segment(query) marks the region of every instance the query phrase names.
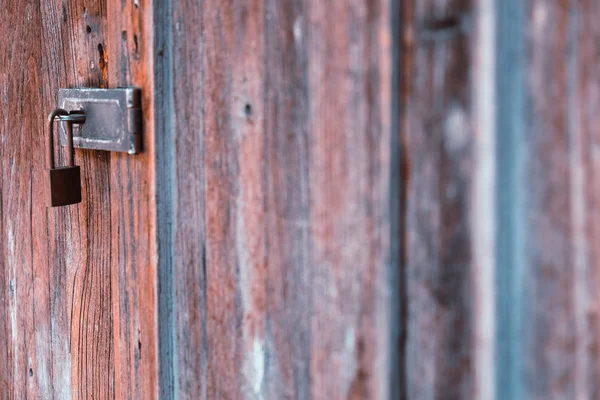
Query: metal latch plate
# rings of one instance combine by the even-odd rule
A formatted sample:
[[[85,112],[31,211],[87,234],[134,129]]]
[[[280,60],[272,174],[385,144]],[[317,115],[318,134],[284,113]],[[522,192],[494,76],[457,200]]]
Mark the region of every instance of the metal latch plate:
[[[99,89],[81,88],[60,89],[58,103],[60,108],[70,111],[80,110],[85,112],[86,120],[84,124],[73,126],[73,142],[75,148],[102,150],[109,151],[126,152],[130,154],[136,154],[142,152],[142,127],[141,90],[136,88]],[[66,145],[66,134],[61,128],[61,145]]]

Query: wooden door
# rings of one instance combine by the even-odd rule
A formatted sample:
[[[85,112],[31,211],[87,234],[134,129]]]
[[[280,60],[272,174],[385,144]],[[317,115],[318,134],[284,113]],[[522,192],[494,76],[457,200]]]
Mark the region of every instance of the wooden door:
[[[339,1],[209,0],[204,2],[129,0],[0,0],[0,104],[2,111],[0,151],[0,286],[0,395],[12,399],[93,399],[306,398],[386,398],[394,388],[388,376],[393,358],[395,324],[390,313],[395,262],[390,235],[398,210],[391,193],[397,136],[392,136],[392,13],[390,1]],[[53,210],[46,208],[41,194],[46,115],[56,106],[58,88],[137,86],[143,90],[144,152],[136,156],[76,149],[76,160],[82,171],[83,203]]]
[[[0,0],[0,399],[523,399],[599,399],[598,260],[598,139],[600,3],[592,0],[412,0]],[[136,156],[78,149],[75,154],[82,171],[83,201],[80,205],[48,210],[42,197],[46,115],[56,107],[58,88],[137,86],[143,90],[144,152]]]
[[[600,82],[600,3],[592,0],[202,0],[0,0],[0,399],[416,399],[600,399],[598,263],[598,157]],[[138,86],[143,92],[144,152],[137,156],[77,149],[76,159],[82,170],[83,201],[80,205],[48,210],[42,197],[46,115],[56,107],[58,88]]]
[[[0,157],[0,282],[2,294],[0,305],[0,397],[14,399],[155,398],[157,391],[156,256],[154,226],[154,154],[151,1],[80,0],[60,1],[2,0],[0,23],[0,106],[2,110]],[[41,189],[44,163],[46,115],[57,106],[57,89],[72,87],[113,87],[131,85],[141,87],[143,95],[145,148],[144,154],[134,156],[98,151],[76,150],[76,160],[82,171],[83,202],[79,205],[53,209],[46,208]]]

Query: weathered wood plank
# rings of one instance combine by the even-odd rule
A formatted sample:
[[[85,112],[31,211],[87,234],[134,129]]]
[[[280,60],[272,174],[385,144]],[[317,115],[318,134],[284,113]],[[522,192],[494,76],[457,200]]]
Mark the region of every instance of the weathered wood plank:
[[[534,1],[527,3],[511,1],[500,9],[499,21],[503,36],[499,42],[499,105],[498,126],[501,133],[498,166],[505,173],[501,182],[505,191],[500,193],[498,257],[502,270],[498,270],[499,297],[498,334],[498,398],[595,398],[599,397],[598,374],[598,266],[596,253],[598,208],[597,201],[598,183],[593,172],[597,167],[595,151],[598,133],[598,35],[597,20],[600,9],[595,2],[561,2]]]
[[[46,209],[42,196],[44,147],[45,115],[56,106],[58,88],[64,87],[103,87],[127,83],[142,85],[148,98],[152,95],[152,81],[144,78],[151,70],[152,35],[146,33],[150,27],[148,6],[137,13],[143,16],[137,26],[142,68],[137,66],[130,80],[109,78],[109,61],[117,58],[109,54],[108,41],[121,42],[121,25],[112,27],[106,14],[115,7],[114,1],[82,0],[63,3],[5,0],[0,4],[9,17],[1,24],[3,58],[0,64],[1,104],[7,109],[0,126],[2,226],[0,253],[0,272],[6,295],[0,307],[6,316],[1,322],[6,344],[0,371],[2,391],[8,398],[155,398],[157,390],[156,365],[155,271],[154,267],[152,187],[152,102],[146,99],[146,133],[149,144],[146,155],[138,159],[135,171],[125,170],[126,178],[120,165],[109,153],[76,150],[76,161],[82,168],[83,201],[81,205],[58,209]],[[123,209],[123,198],[136,205],[133,217],[112,218]],[[126,362],[137,373],[115,380],[115,369],[120,373]],[[134,291],[130,308],[119,314],[120,300]],[[145,329],[133,330],[124,343],[121,334],[132,320],[134,326],[143,325]],[[124,265],[144,269],[138,274],[123,275]],[[133,10],[125,10],[120,19],[132,15]],[[122,359],[137,352],[137,359]]]
[[[493,356],[494,352],[494,219],[494,178],[495,126],[494,109],[495,67],[494,10],[492,1],[406,2],[402,11],[403,33],[402,66],[403,70],[402,131],[406,169],[405,177],[406,205],[405,239],[406,333],[405,343],[407,384],[405,396],[410,399],[446,399],[494,398]]]
[[[88,151],[76,151],[76,159],[82,170],[83,202],[81,206],[72,206],[72,215],[68,221],[63,215],[57,214],[55,224],[65,224],[53,239],[57,250],[48,266],[52,270],[64,262],[67,273],[64,283],[53,287],[68,295],[69,301],[61,302],[62,313],[68,315],[69,343],[71,373],[70,382],[66,381],[56,387],[66,395],[76,399],[113,397],[115,384],[114,367],[114,341],[112,335],[114,324],[111,308],[112,300],[110,272],[111,255],[110,241],[113,231],[110,219],[111,206],[109,194],[110,157],[108,153]],[[55,81],[48,93],[49,108],[55,107],[57,92],[60,87],[107,87],[106,64],[107,55],[105,50],[107,46],[106,1],[87,1],[48,5],[49,30],[54,20],[62,21],[60,35],[49,37],[49,45],[56,49],[51,53],[61,57],[65,66],[65,80]],[[57,340],[66,340],[63,332]],[[53,57],[48,59],[48,64],[56,61]],[[48,210],[60,213],[65,210]]]
[[[121,153],[112,153],[110,159],[110,201],[112,205],[110,218],[113,231],[111,245],[112,311],[115,328],[113,332],[115,350],[116,398],[151,399],[158,397],[157,299],[157,284],[155,226],[156,210],[154,174],[154,122],[153,39],[152,2],[148,0],[110,0],[107,4],[107,23],[110,28],[108,44],[108,73],[110,87],[135,86],[142,89],[142,106],[144,114],[144,153],[134,156]]]
[[[176,179],[175,157],[177,152],[175,142],[176,135],[166,133],[175,131],[174,96],[174,78],[175,73],[173,39],[173,6],[170,0],[154,3],[153,18],[155,37],[154,60],[155,125],[156,133],[155,137],[156,189],[156,222],[158,290],[158,313],[160,322],[158,328],[159,382],[161,399],[174,399],[178,383],[178,364],[186,365],[184,371],[190,369],[196,372],[200,370],[199,364],[200,360],[196,359],[196,364],[191,365],[187,362],[179,359],[177,334],[181,331],[176,328],[176,313],[178,305],[176,295],[181,290],[175,286],[180,283],[175,276],[175,254],[185,254],[192,259],[203,259],[196,257],[197,251],[205,246],[194,246],[195,251],[175,252],[175,233],[178,228],[174,221],[176,202],[179,197],[172,195],[179,191],[182,183]],[[180,229],[195,229],[189,234],[198,237],[197,243],[202,243],[203,213],[198,212],[203,206],[190,208],[190,220],[194,220],[198,224],[187,224],[185,228]],[[190,305],[184,303],[179,306],[180,318],[190,316]],[[200,130],[196,113],[189,113],[192,130]],[[189,60],[196,65],[199,61],[197,54],[200,50],[196,49],[195,53],[189,53]],[[182,331],[185,338],[201,331],[194,326],[188,331]],[[191,185],[197,185],[198,191],[193,190],[185,192],[199,193],[201,186],[200,180],[191,180]],[[198,7],[188,11],[188,16],[198,19]],[[198,90],[199,80],[192,80],[187,83]],[[200,299],[186,294],[179,297],[195,301]],[[205,281],[201,277],[194,280],[203,286]],[[187,106],[180,102],[177,108],[188,110]],[[200,201],[199,197],[193,196],[190,201]],[[189,100],[200,101],[196,97]],[[194,318],[197,324],[200,319]],[[202,108],[194,106],[190,109]],[[183,116],[178,116],[185,122]],[[191,146],[190,150],[198,147]],[[193,317],[200,314],[193,313]]]
[[[389,37],[390,17],[387,2],[313,2],[308,3],[306,30],[308,53],[308,88],[309,114],[307,138],[308,148],[309,228],[311,275],[311,396],[317,398],[387,398],[388,298],[386,263],[389,249],[389,203],[390,121],[386,118],[390,102],[380,103],[381,99],[389,98],[391,76],[381,74],[381,63],[388,60],[390,49],[384,40]],[[336,23],[329,22],[334,14]]]
[[[160,111],[163,121],[157,121],[157,133],[157,185],[161,185],[157,191],[159,219],[159,261],[161,302],[168,301],[166,307],[160,309],[160,320],[166,319],[160,342],[161,351],[171,349],[168,358],[162,357],[160,370],[171,369],[170,380],[161,379],[161,398],[207,398],[208,355],[207,342],[207,308],[208,297],[206,279],[206,238],[205,191],[206,183],[204,163],[205,143],[204,105],[203,87],[205,72],[203,33],[203,7],[193,2],[167,1],[161,14],[155,14],[157,43],[161,43],[157,60],[157,73],[163,68],[162,80],[156,79],[157,85],[163,85],[163,91],[157,91],[156,102],[162,104]],[[212,301],[220,301],[214,293]]]
[[[405,140],[408,171],[406,186],[407,193],[406,248],[406,272],[408,304],[406,349],[407,398],[431,399],[446,398],[455,399],[472,397],[473,365],[471,348],[472,326],[473,322],[471,296],[472,245],[468,226],[472,163],[471,156],[472,144],[470,75],[472,70],[467,62],[472,56],[468,35],[463,30],[463,24],[471,17],[470,2],[437,7],[434,1],[406,3],[403,16],[405,37],[404,66],[408,83],[403,106],[402,134]]]
[[[1,146],[0,171],[0,190],[2,194],[2,241],[0,253],[1,272],[5,285],[2,289],[4,300],[3,305],[6,318],[0,322],[6,335],[6,352],[1,356],[6,358],[0,367],[0,374],[6,379],[5,396],[10,399],[49,395],[49,389],[45,382],[52,379],[53,375],[47,362],[51,353],[44,342],[51,336],[50,323],[50,297],[46,288],[50,284],[49,271],[38,275],[36,286],[33,258],[35,237],[45,234],[45,215],[42,223],[35,222],[33,211],[37,190],[32,184],[34,172],[31,160],[36,158],[36,149],[43,144],[38,132],[40,122],[29,116],[28,112],[42,107],[41,87],[43,76],[36,64],[41,64],[42,54],[40,50],[41,18],[39,9],[25,1],[2,2],[6,20],[0,27],[4,36],[0,47],[4,55],[0,61],[0,70],[2,74],[2,107],[5,111],[0,129]],[[41,297],[39,303],[33,303],[34,293]],[[35,217],[40,217],[36,209]]]
[[[528,227],[527,250],[528,271],[526,278],[525,289],[533,301],[527,303],[526,319],[534,322],[527,331],[524,359],[524,374],[535,379],[526,379],[525,395],[535,398],[575,398],[576,333],[574,280],[571,209],[573,200],[568,185],[570,181],[569,148],[570,136],[578,134],[569,130],[569,86],[567,57],[569,50],[569,14],[561,4],[538,1],[533,1],[529,7],[528,32],[532,47],[527,74],[527,87],[530,98],[530,113],[527,138],[528,152],[525,163],[525,172],[528,188],[526,206]]]
[[[169,324],[161,333],[162,394],[169,397],[270,398],[387,397],[389,340],[387,264],[389,255],[390,167],[391,19],[389,2],[295,1],[206,1],[200,8],[175,0],[164,5],[162,23],[169,28],[157,31],[157,72],[168,79],[159,86],[161,99],[155,99],[173,113],[159,128],[176,134],[170,138],[157,131],[157,145],[174,153],[157,157],[158,183],[175,185],[177,196],[158,190],[158,202],[171,211],[159,211],[159,247],[173,245],[176,251],[160,254],[161,281],[172,282],[161,287],[161,315]],[[336,24],[330,23],[331,15],[336,15]]]
[[[59,87],[92,81],[99,82],[103,79],[93,64],[82,63],[76,55],[79,48],[83,53],[90,41],[86,36],[85,25],[79,23],[85,2],[71,3],[74,8],[66,9],[61,5],[44,3],[43,9],[28,2],[12,1],[6,8],[16,10],[12,25],[3,25],[3,36],[11,49],[8,64],[2,71],[8,71],[7,79],[3,81],[9,89],[5,100],[10,112],[4,121],[3,132],[18,132],[18,135],[6,135],[3,144],[3,170],[8,172],[3,181],[5,208],[10,210],[10,225],[4,248],[12,255],[2,258],[6,265],[14,301],[8,310],[14,316],[10,339],[14,353],[5,368],[11,368],[14,372],[9,393],[15,398],[38,398],[65,397],[69,395],[72,385],[70,370],[72,365],[70,352],[73,346],[77,349],[75,359],[82,354],[90,354],[108,344],[102,340],[102,333],[106,333],[104,321],[96,317],[105,299],[100,292],[90,291],[87,296],[72,296],[76,281],[93,288],[101,287],[94,272],[77,275],[78,265],[87,264],[89,257],[85,254],[80,227],[84,230],[102,220],[101,212],[96,213],[97,218],[80,218],[79,209],[74,207],[57,210],[46,210],[41,190],[44,184],[40,171],[45,167],[39,154],[43,154],[45,125],[44,115],[56,105],[56,94]],[[92,346],[87,343],[74,345],[70,338],[72,310],[86,302],[86,316],[103,326],[89,332],[97,342]],[[102,160],[88,159],[84,156],[78,160],[84,167],[83,181],[102,182]],[[103,359],[109,371],[108,359],[98,357],[96,361],[101,370]],[[91,7],[91,13],[101,15],[101,7]],[[79,369],[93,376],[88,364]],[[99,179],[90,178],[99,170]],[[66,52],[64,43],[72,44]],[[28,187],[28,193],[19,191]],[[101,259],[107,253],[99,253]],[[83,195],[87,200],[87,191]]]
[[[496,399],[523,398],[523,364],[526,358],[522,356],[523,342],[523,327],[527,323],[521,311],[528,295],[523,289],[526,266],[525,254],[526,240],[525,196],[528,189],[524,186],[523,173],[527,131],[524,123],[527,113],[526,86],[527,44],[525,33],[527,29],[526,18],[527,4],[520,0],[509,0],[497,4],[497,27],[498,31],[497,50],[497,141],[496,162],[498,167],[496,195],[497,200],[496,281],[497,292],[496,309],[497,330],[496,335]]]
[[[268,281],[266,251],[265,219],[264,144],[263,112],[264,104],[264,29],[265,13],[263,0],[226,2],[210,1],[204,3],[202,24],[205,42],[203,47],[204,87],[203,93],[197,93],[204,98],[203,126],[204,130],[205,208],[206,222],[206,253],[207,339],[207,397],[253,398],[263,393],[266,373],[266,341],[267,317],[266,286]]]
[[[600,139],[600,56],[600,26],[596,23],[600,17],[600,3],[587,0],[579,3],[574,2],[571,20],[576,26],[571,30],[576,54],[571,66],[572,70],[570,81],[572,86],[572,97],[570,108],[572,115],[573,131],[580,134],[581,138],[576,148],[579,156],[572,157],[572,168],[578,168],[572,179],[574,184],[571,189],[579,195],[573,214],[576,231],[574,239],[578,255],[576,259],[576,277],[579,286],[578,291],[584,295],[578,297],[577,305],[578,331],[581,337],[577,350],[578,368],[578,386],[582,388],[577,392],[581,397],[600,398],[600,362],[600,296],[597,289],[600,281],[600,250],[597,245],[600,240],[600,228],[597,222],[600,221],[600,161],[598,150]]]
[[[266,2],[267,15],[277,16],[265,20],[265,47],[264,52],[266,67],[264,82],[264,104],[259,104],[259,111],[248,117],[254,125],[263,118],[264,151],[265,163],[262,184],[264,203],[263,209],[266,265],[266,312],[268,317],[266,351],[278,361],[269,369],[265,380],[267,397],[278,398],[309,398],[311,375],[310,367],[312,355],[311,342],[312,337],[310,316],[313,305],[311,284],[313,272],[310,260],[309,137],[309,112],[308,63],[309,25],[308,14],[309,4],[295,1],[271,1]]]
[[[594,254],[595,241],[594,218],[597,214],[596,196],[597,182],[593,178],[595,163],[594,149],[598,129],[594,115],[598,110],[598,70],[596,64],[598,31],[594,25],[600,9],[591,2],[563,2],[531,1],[526,14],[526,41],[531,51],[526,58],[524,95],[527,100],[527,117],[522,120],[525,143],[524,158],[521,165],[524,180],[519,183],[524,194],[525,245],[522,249],[525,268],[521,283],[516,279],[513,284],[527,294],[517,293],[522,299],[523,338],[519,364],[523,366],[522,375],[512,383],[524,398],[594,398],[598,396],[598,345],[598,298],[595,286],[598,274]]]

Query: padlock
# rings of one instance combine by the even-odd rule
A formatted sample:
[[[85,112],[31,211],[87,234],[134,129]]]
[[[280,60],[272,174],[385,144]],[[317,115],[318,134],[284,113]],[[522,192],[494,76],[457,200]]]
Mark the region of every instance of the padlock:
[[[72,128],[73,120],[68,120],[70,113],[62,109],[56,109],[48,116],[49,128],[49,132],[46,162],[47,166],[46,173],[48,185],[47,186],[48,207],[57,207],[80,203],[82,199],[81,192],[80,167],[74,165],[73,129]],[[67,141],[67,166],[55,167],[54,152],[54,135],[53,131],[54,121],[57,117],[61,118],[64,125]]]

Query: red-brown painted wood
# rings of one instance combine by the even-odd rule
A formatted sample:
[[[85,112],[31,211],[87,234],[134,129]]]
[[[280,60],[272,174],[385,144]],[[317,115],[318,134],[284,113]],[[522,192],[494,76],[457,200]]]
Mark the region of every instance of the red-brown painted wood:
[[[208,0],[197,7],[183,1],[172,1],[172,22],[167,18],[164,36],[157,38],[160,74],[173,79],[159,83],[166,111],[165,131],[175,133],[172,139],[157,132],[159,145],[175,152],[164,156],[156,169],[162,186],[174,185],[176,195],[158,191],[159,201],[170,211],[159,210],[159,247],[174,245],[174,253],[160,255],[161,282],[173,282],[174,290],[165,284],[161,299],[166,323],[172,324],[161,333],[163,396],[167,398],[386,398],[388,393],[389,331],[387,264],[389,258],[391,67],[391,15],[389,1],[224,1]]]
[[[1,126],[1,195],[0,272],[4,295],[0,307],[3,351],[0,368],[2,398],[62,398],[155,398],[157,393],[156,368],[156,272],[155,268],[153,191],[152,43],[151,11],[147,2],[141,1],[137,7],[116,1],[82,0],[67,2],[33,2],[25,0],[5,0],[2,4],[0,80],[2,107],[5,111]],[[45,116],[56,106],[58,89],[62,87],[113,87],[119,85],[137,85],[144,89],[146,153],[138,157],[126,157],[98,151],[76,150],[76,160],[82,170],[83,202],[79,205],[56,209],[46,209],[41,190],[45,140]],[[136,53],[122,43],[123,31],[131,26],[137,37]]]
[[[598,59],[598,7],[590,0],[557,4],[542,0],[528,1],[520,20],[523,46],[513,55],[496,39],[510,14],[489,0],[426,1],[412,2],[337,0],[168,1],[80,0],[63,3],[3,0],[0,49],[0,104],[4,110],[0,130],[0,391],[8,398],[156,398],[159,387],[164,398],[494,398],[593,398],[597,397],[598,349],[596,238]],[[83,204],[47,211],[41,198],[45,115],[54,107],[60,86],[112,87],[135,84],[144,90],[146,152],[138,157],[78,150],[76,156],[83,173]],[[517,62],[514,80],[504,70],[512,56]],[[400,27],[391,24],[395,6],[402,15]],[[524,106],[521,111],[510,107],[511,99]],[[401,82],[392,88],[393,69]]]
[[[109,28],[108,55],[108,78],[111,86],[136,86],[142,89],[142,107],[144,111],[144,152],[134,157],[124,153],[110,154],[110,183],[111,225],[117,229],[118,234],[112,233],[111,244],[113,259],[111,264],[113,301],[112,314],[116,322],[114,331],[116,398],[153,399],[158,395],[157,286],[155,218],[154,137],[154,86],[153,69],[154,45],[153,2],[149,0],[109,0],[107,4],[107,22]]]

